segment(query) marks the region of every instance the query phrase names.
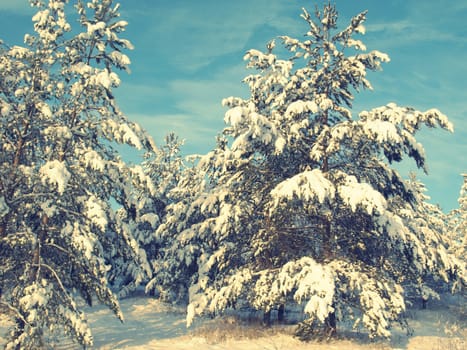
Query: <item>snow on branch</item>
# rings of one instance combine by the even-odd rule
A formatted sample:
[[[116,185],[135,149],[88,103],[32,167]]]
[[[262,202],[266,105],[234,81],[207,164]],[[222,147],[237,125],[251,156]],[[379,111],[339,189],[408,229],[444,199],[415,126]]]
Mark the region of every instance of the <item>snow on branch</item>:
[[[361,120],[366,122],[379,120],[389,122],[395,125],[399,124],[406,130],[412,134],[419,130],[422,124],[429,127],[434,127],[438,126],[451,132],[453,132],[453,125],[443,113],[436,109],[430,109],[424,112],[422,112],[410,107],[402,107],[398,106],[394,103],[389,103],[387,105],[375,108],[370,111],[362,111],[359,116]]]
[[[106,137],[119,143],[125,143],[129,145],[133,146],[139,150],[144,149],[140,138],[137,134],[138,131],[136,126],[132,123],[119,122],[109,119],[102,122],[102,126],[103,132]]]
[[[357,209],[357,207],[362,207],[370,215],[377,213],[380,214],[385,212],[387,204],[385,199],[381,193],[376,190],[368,183],[361,183],[353,176],[347,176],[344,184],[338,187],[338,192],[340,197],[346,205],[350,206],[351,209],[354,213]]]
[[[285,114],[288,118],[289,117],[297,115],[304,113],[317,113],[319,109],[318,106],[315,101],[307,101],[297,100],[299,101],[292,102],[287,108]]]
[[[304,312],[324,322],[329,313],[334,310],[332,306],[335,290],[334,276],[332,272],[329,268],[318,263],[310,257],[304,257],[295,261],[291,261],[285,264],[280,270],[271,287],[272,291],[276,290],[284,296],[294,291],[293,299],[299,303],[306,301]]]
[[[389,121],[375,120],[371,120],[361,124],[365,133],[366,134],[379,143],[387,143],[385,142],[394,143],[401,143],[401,138],[395,125]]]
[[[56,186],[59,194],[63,194],[68,183],[71,177],[71,175],[66,166],[65,162],[61,162],[58,160],[52,160],[54,161],[49,161],[42,166],[39,171],[41,178],[42,183],[45,185],[48,183]]]
[[[86,217],[97,227],[104,233],[108,223],[108,218],[104,208],[106,207],[106,203],[92,195],[88,199],[85,204],[86,211],[85,212]]]
[[[273,208],[277,208],[282,200],[291,200],[295,198],[304,201],[318,200],[321,204],[326,200],[332,200],[335,194],[335,190],[334,186],[324,175],[318,168],[313,170],[305,171],[286,180],[280,183],[271,191],[271,195],[273,202]]]
[[[254,106],[243,107],[241,106],[237,106],[228,110],[225,114],[224,121],[232,126],[232,133],[236,138],[232,145],[231,149],[234,151],[241,151],[246,152],[256,148],[255,142],[259,142],[263,145],[267,146],[273,143],[276,154],[282,152],[285,142],[285,141],[274,122],[267,117],[255,111]]]
[[[405,311],[405,305],[402,287],[398,284],[385,278],[384,276],[380,276],[379,281],[375,281],[374,275],[376,271],[368,267],[367,268],[357,263],[352,263],[347,261],[335,260],[329,264],[329,268],[333,271],[336,276],[336,282],[339,292],[346,295],[350,298],[356,300],[361,313],[360,317],[356,317],[353,328],[361,322],[370,332],[370,339],[376,336],[385,337],[390,337],[390,331],[391,323],[398,318],[398,315]]]
[[[251,49],[245,54],[244,59],[249,61],[247,67],[255,67],[258,69],[264,69],[269,67],[274,64],[276,60],[276,56],[273,54],[265,54],[260,51],[255,49]]]
[[[95,170],[101,171],[101,172],[105,170],[106,163],[99,153],[92,149],[89,149],[84,152],[83,158],[84,162],[88,168]]]
[[[230,306],[233,303],[238,300],[242,293],[245,287],[251,280],[252,276],[249,269],[242,269],[234,274],[228,279],[228,283],[215,293],[209,305],[210,312],[217,312],[220,310],[224,310]]]

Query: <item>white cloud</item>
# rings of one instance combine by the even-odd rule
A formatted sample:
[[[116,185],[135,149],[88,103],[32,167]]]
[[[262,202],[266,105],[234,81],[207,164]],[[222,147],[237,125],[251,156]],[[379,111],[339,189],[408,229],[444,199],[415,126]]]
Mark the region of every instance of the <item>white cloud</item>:
[[[467,43],[467,38],[466,37],[455,32],[425,23],[410,22],[408,19],[396,22],[389,22],[382,21],[368,25],[367,28],[367,32],[371,37],[371,46],[377,45],[377,46],[385,48],[390,48],[406,46],[414,46],[421,43],[448,42],[453,43]]]
[[[219,126],[211,125],[191,114],[176,113],[172,114],[163,114],[155,112],[154,114],[139,114],[131,115],[132,120],[139,123],[143,128],[147,130],[154,139],[157,145],[160,145],[167,134],[172,131],[181,138],[185,140],[184,153],[188,154],[199,153],[205,153],[215,146],[215,137],[220,130]]]
[[[183,94],[183,98],[180,98],[177,103],[177,107],[182,110],[196,114],[205,118],[209,118],[209,114],[217,113],[217,118],[223,119],[223,115],[218,113],[225,109],[221,105],[222,99],[233,95],[241,97],[246,97],[247,91],[245,85],[241,83],[240,79],[232,80],[216,77],[210,80],[200,80],[196,81],[186,80],[177,80],[170,83],[170,89],[175,94]]]
[[[397,21],[382,21],[375,23],[372,20],[369,25],[368,23],[366,26],[367,30],[367,32],[382,32],[401,33],[408,29],[413,27],[413,24],[408,20],[401,20]]]
[[[173,105],[170,105],[170,110],[176,110],[176,112],[163,111],[163,106],[157,110],[145,113],[128,113],[129,117],[143,126],[154,138],[156,142],[160,142],[167,133],[173,131],[182,138],[186,139],[186,145],[185,149],[187,153],[200,153],[209,151],[215,144],[215,137],[225,126],[223,121],[226,108],[221,105],[222,99],[231,96],[248,97],[247,87],[241,81],[247,73],[242,64],[227,68],[220,74],[214,76],[210,79],[196,80],[180,79],[169,82],[164,88],[164,96],[170,96],[174,98]],[[145,91],[150,93],[152,88],[143,86],[135,86],[134,91]]]
[[[387,46],[396,47],[407,45],[415,46],[419,43],[448,42],[453,43],[466,43],[467,39],[465,36],[465,18],[467,7],[465,1],[450,1],[449,5],[443,4],[436,0],[426,0],[422,1],[408,1],[404,3],[405,10],[397,12],[398,19],[391,17],[383,17],[376,19],[371,17],[367,25],[368,33],[375,33],[379,41],[383,43]],[[387,9],[391,9],[390,4]]]
[[[187,72],[194,72],[211,64],[217,58],[241,50],[259,26],[268,25],[280,28],[289,26],[290,22],[283,19],[284,9],[292,5],[281,1],[257,0],[246,3],[233,1],[221,2],[200,1],[189,6],[183,6],[183,2],[179,4],[170,6],[164,6],[160,8],[149,6],[145,15],[140,12],[128,13],[134,18],[145,16],[145,20],[151,17],[151,25],[148,29],[147,37],[157,47],[164,48],[158,51],[163,55],[168,55],[172,64],[180,70]],[[278,35],[286,33],[279,30]]]
[[[159,101],[164,101],[167,97],[168,90],[156,80],[151,84],[145,84],[131,79],[131,77],[125,77],[120,87],[115,92],[115,96],[117,97],[120,106],[125,113],[144,110],[153,106]]]

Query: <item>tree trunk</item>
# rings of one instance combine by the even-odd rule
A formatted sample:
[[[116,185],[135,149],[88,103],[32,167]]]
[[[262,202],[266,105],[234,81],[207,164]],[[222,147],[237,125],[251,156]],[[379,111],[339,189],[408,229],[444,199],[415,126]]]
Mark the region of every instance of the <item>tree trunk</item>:
[[[284,323],[285,321],[285,306],[286,305],[282,304],[280,306],[279,304],[278,315],[278,322],[280,323]]]
[[[336,335],[337,331],[337,324],[336,315],[335,311],[331,311],[333,312],[330,312],[325,321],[325,328],[326,326],[325,332],[328,338],[330,338]]]
[[[271,324],[271,312],[269,309],[268,311],[264,311],[263,316],[263,325],[266,326],[270,326]]]
[[[423,297],[421,298],[422,304],[422,309],[426,309],[427,307],[427,300],[428,302],[427,298]]]

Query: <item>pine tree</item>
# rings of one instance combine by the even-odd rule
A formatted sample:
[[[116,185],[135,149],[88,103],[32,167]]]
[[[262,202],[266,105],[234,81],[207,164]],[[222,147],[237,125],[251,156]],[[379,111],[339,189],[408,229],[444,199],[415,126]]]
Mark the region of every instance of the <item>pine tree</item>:
[[[460,261],[462,265],[461,270],[465,272],[466,262],[465,258],[467,253],[467,190],[467,174],[462,174],[463,178],[463,183],[460,190],[458,202],[459,204],[459,208],[453,210],[449,213],[448,218],[449,234],[451,242],[451,251]]]
[[[117,299],[108,286],[109,257],[116,251],[127,260],[135,260],[133,275],[146,274],[139,261],[139,248],[129,226],[113,210],[115,203],[129,211],[135,187],[143,186],[151,190],[151,181],[140,167],[129,167],[118,155],[112,144],[123,143],[140,149],[155,150],[152,139],[136,124],[128,120],[118,108],[112,90],[121,83],[116,70],[126,70],[130,60],[122,51],[132,48],[130,41],[119,37],[128,23],[119,19],[119,7],[110,0],[75,1],[73,6],[65,0],[50,0],[46,2],[31,0],[37,11],[33,18],[35,35],[25,35],[25,45],[9,47],[2,44],[0,54],[0,257],[2,269],[2,303],[10,309],[14,324],[6,349],[37,349],[51,341],[55,336],[61,339],[66,335],[84,346],[92,345],[92,335],[85,316],[80,308],[82,299],[91,304],[96,300],[109,306],[119,319],[123,319]],[[73,21],[80,24],[72,28]]]
[[[430,255],[425,248],[432,243],[416,229],[405,224],[401,210],[413,211],[419,200],[391,164],[411,157],[421,169],[425,169],[424,151],[413,135],[424,125],[452,130],[447,117],[434,108],[424,112],[392,103],[354,116],[351,110],[354,92],[371,86],[366,76],[368,70],[378,70],[390,57],[378,51],[367,52],[363,42],[353,37],[365,33],[365,12],[355,16],[343,31],[337,31],[337,11],[330,3],[315,11],[315,19],[304,9],[302,16],[308,26],[305,41],[285,36],[279,38],[290,57],[281,60],[275,53],[275,40],[271,41],[264,52],[253,49],[246,54],[247,67],[259,71],[244,78],[251,91],[249,99],[227,98],[222,102],[229,108],[225,116],[224,139],[215,150],[201,158],[197,166],[200,179],[197,194],[174,205],[166,223],[160,227],[175,238],[167,261],[178,274],[190,264],[191,279],[185,277],[188,302],[188,324],[197,315],[207,313],[216,314],[243,304],[267,314],[276,307],[282,313],[285,304],[302,304],[307,318],[297,332],[303,339],[315,333],[334,335],[339,320],[354,320],[354,326],[362,323],[371,336],[389,336],[392,322],[402,322],[405,308],[403,283],[407,276],[419,276],[427,273],[442,275],[450,268],[449,261]],[[439,247],[441,254],[447,254],[444,247]]]
[[[217,158],[219,151],[215,150],[204,156],[192,156],[187,158],[188,164],[184,165],[177,182],[173,183],[174,187],[167,194],[168,202],[163,219],[156,231],[156,237],[159,248],[158,256],[152,260],[154,275],[145,288],[147,292],[153,292],[163,301],[175,303],[187,303],[188,289],[196,273],[198,259],[204,250],[205,242],[197,236],[197,228],[207,218],[199,210],[199,205],[214,186],[212,179],[216,178],[210,172],[213,166],[212,161]],[[224,147],[219,143],[220,149]]]
[[[125,256],[121,256],[118,251],[110,258],[118,268],[114,269],[110,279],[113,287],[119,291],[119,296],[124,297],[138,288],[153,279],[155,272],[159,270],[158,263],[163,243],[156,231],[166,214],[167,208],[172,201],[171,191],[175,188],[185,167],[183,160],[180,153],[183,142],[173,133],[169,133],[165,138],[165,143],[155,150],[146,154],[142,167],[143,172],[151,181],[152,191],[148,194],[147,186],[139,186],[129,205],[129,211],[122,207],[119,211],[119,215],[130,227],[141,251],[142,258],[138,263],[145,267],[146,275],[134,274],[136,268],[134,260],[125,261]],[[147,292],[153,291],[153,287],[148,287]]]
[[[424,244],[420,245],[414,244],[413,249],[424,249],[423,259],[413,262],[423,266],[416,270],[417,274],[411,274],[415,271],[406,271],[406,279],[404,283],[406,298],[411,298],[415,297],[417,301],[421,300],[421,305],[425,309],[428,299],[440,299],[440,293],[451,287],[452,291],[456,291],[462,281],[464,273],[461,262],[455,254],[450,254],[451,246],[447,216],[438,205],[429,202],[430,197],[426,194],[427,190],[424,184],[417,180],[415,174],[411,173],[407,185],[415,198],[414,204],[400,201],[397,205],[399,215],[410,230],[416,233]],[[453,274],[460,277],[453,280],[453,286],[445,282],[451,282]]]

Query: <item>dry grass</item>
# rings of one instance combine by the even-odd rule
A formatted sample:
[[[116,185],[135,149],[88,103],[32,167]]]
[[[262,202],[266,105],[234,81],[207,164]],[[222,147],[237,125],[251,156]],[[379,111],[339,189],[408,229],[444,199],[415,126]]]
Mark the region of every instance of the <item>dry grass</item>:
[[[191,335],[195,337],[201,337],[206,339],[207,343],[212,345],[215,344],[224,343],[228,340],[248,340],[269,337],[279,334],[285,334],[292,335],[294,327],[292,326],[276,325],[268,327],[262,325],[262,323],[258,320],[243,320],[239,317],[235,316],[224,316],[213,320],[205,321],[192,331]]]
[[[257,341],[261,338],[266,344],[264,350],[291,350],[291,344],[304,349],[320,349],[327,348],[326,344],[329,344],[333,349],[337,348],[342,349],[346,348],[372,350],[393,350],[390,344],[384,341],[378,342],[372,342],[366,338],[348,334],[347,332],[338,333],[336,337],[328,341],[319,341],[303,342],[297,339],[291,340],[294,336],[296,325],[283,325],[275,324],[269,327],[265,326],[257,319],[245,319],[235,316],[226,316],[203,322],[191,332],[191,337],[199,337],[205,339],[206,343],[210,345],[224,345],[231,341]]]
[[[340,329],[337,336],[329,341],[329,343],[316,341],[308,343],[301,343],[296,339],[297,345],[304,349],[323,349],[327,344],[333,348],[346,348],[372,350],[389,350],[396,349],[419,350],[462,350],[467,349],[466,308],[464,299],[453,304],[433,305],[433,309],[423,310],[413,309],[409,310],[409,317],[416,326],[415,333],[409,336],[402,330],[394,331],[392,341],[371,341],[366,334],[350,330],[345,327]],[[296,325],[274,325],[270,327],[263,326],[261,319],[258,315],[249,315],[252,317],[243,317],[233,314],[210,320],[205,319],[191,332],[191,336],[203,338],[210,345],[226,344],[230,341],[243,341],[263,339],[262,342],[271,342],[266,349],[277,350],[281,349],[290,350],[290,345],[296,341],[291,341]],[[437,314],[437,310],[444,311]]]
[[[465,338],[455,337],[450,338],[434,336],[426,336],[422,337],[414,337],[410,339],[408,343],[406,348],[409,350],[463,350],[467,348]]]
[[[206,323],[199,327],[191,333],[191,336],[203,338],[208,345],[221,349],[228,349],[230,343],[236,344],[240,341],[244,341],[246,346],[250,341],[256,350],[257,346],[265,350],[289,350],[294,349],[313,350],[336,349],[371,350],[395,350],[389,343],[384,341],[378,342],[372,342],[367,339],[363,340],[349,336],[343,333],[328,341],[317,341],[303,342],[293,337],[295,326],[290,326],[274,325],[270,327],[265,327],[259,322],[253,323],[243,322],[237,323],[238,319],[228,317]]]

